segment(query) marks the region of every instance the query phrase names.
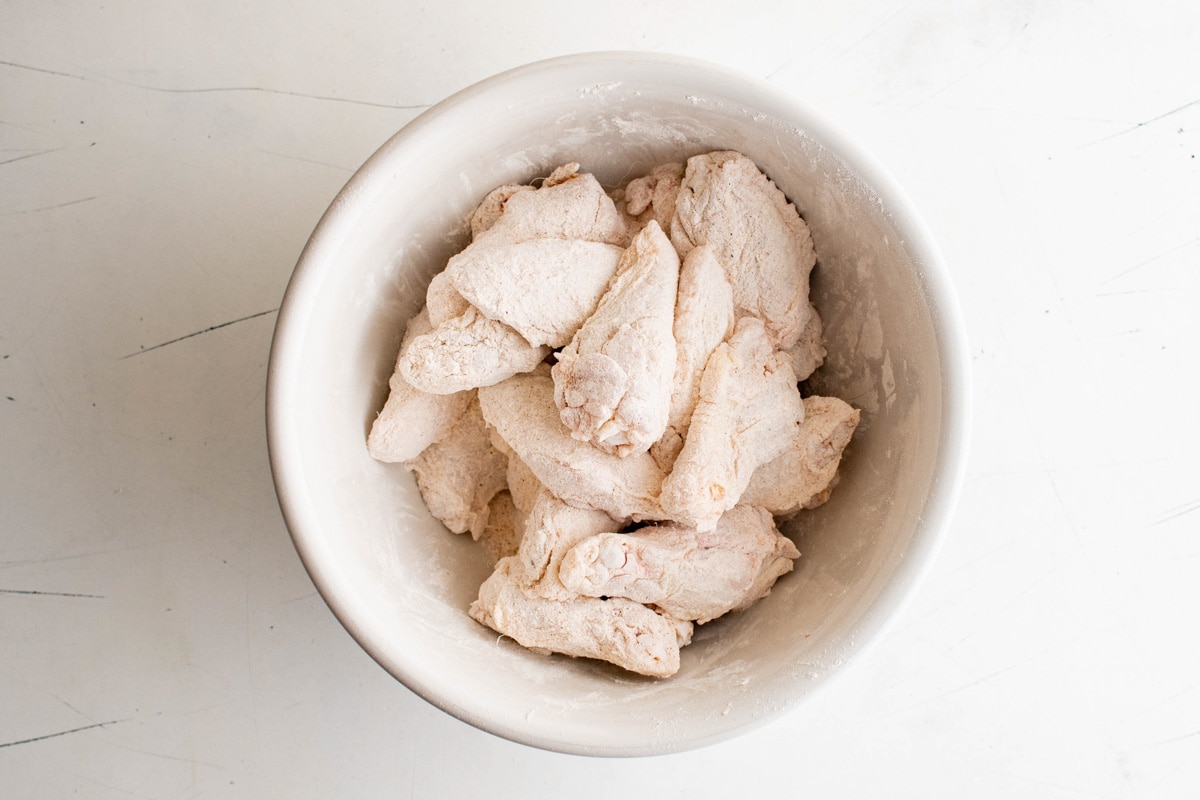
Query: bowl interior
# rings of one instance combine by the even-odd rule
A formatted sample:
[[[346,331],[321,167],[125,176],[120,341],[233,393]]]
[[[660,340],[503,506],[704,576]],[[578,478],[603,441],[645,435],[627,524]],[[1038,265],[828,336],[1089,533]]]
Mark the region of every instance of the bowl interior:
[[[281,311],[272,358],[268,406],[272,464],[285,516],[307,568],[335,613],[369,653],[413,690],[469,723],[518,741],[568,752],[617,755],[677,751],[725,738],[796,704],[878,632],[929,561],[954,498],[962,423],[960,348],[938,255],[904,201],[879,172],[812,115],[768,86],[686,60],[610,55],[562,59],[507,73],[456,95],[418,119],[381,148],[336,199],[302,257]],[[817,393],[838,395],[863,411],[862,423],[843,461],[842,478],[829,503],[785,527],[803,552],[795,570],[755,607],[699,627],[675,677],[657,682],[591,661],[535,655],[473,622],[464,612],[491,566],[470,538],[452,535],[427,513],[408,471],[370,459],[363,441],[383,400],[404,321],[419,310],[427,282],[468,239],[467,216],[486,191],[502,183],[527,181],[574,160],[610,188],[661,163],[716,149],[737,149],[755,160],[794,202],[812,229],[819,259],[812,295],[826,324],[830,359],[809,385]]]

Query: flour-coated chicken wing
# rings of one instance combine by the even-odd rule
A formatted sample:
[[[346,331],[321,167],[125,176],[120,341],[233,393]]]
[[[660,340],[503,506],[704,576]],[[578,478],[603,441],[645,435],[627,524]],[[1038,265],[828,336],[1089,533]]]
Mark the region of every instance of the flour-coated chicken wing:
[[[792,542],[777,531],[773,518],[766,510],[739,504],[724,514],[713,531],[704,532],[674,523],[649,525],[627,533],[602,533],[582,539],[563,556],[559,570],[560,581],[564,587],[589,597],[620,597],[655,606],[660,611],[676,619],[693,620],[699,625],[733,610],[743,609],[767,594],[777,578],[790,571],[799,553]]]
[[[495,188],[486,195],[471,215],[470,224],[473,240],[477,239],[488,230],[492,228],[500,218],[509,199],[519,192],[535,191],[535,187],[530,185],[506,184]]]
[[[788,358],[799,381],[804,381],[823,365],[827,352],[824,341],[823,326],[822,320],[816,308],[810,302],[810,315],[795,344],[783,351]]]
[[[642,229],[651,220],[657,221],[664,231],[669,231],[675,208],[676,199],[679,191],[685,168],[683,163],[670,163],[658,166],[646,175],[632,180],[617,193],[616,208],[622,215],[630,238]]]
[[[756,467],[777,457],[793,437],[795,429],[804,419],[804,409],[791,366],[785,356],[773,350],[762,323],[755,317],[740,318],[730,339],[718,346],[710,357],[701,378],[700,393],[682,449],[662,487],[660,503],[668,518],[709,531],[723,514],[737,504]]]
[[[449,260],[446,270],[454,288],[485,316],[511,326],[533,345],[564,346],[596,308],[615,271],[623,249],[610,244],[570,239],[546,238],[484,246],[485,237]]]
[[[639,603],[619,598],[602,599],[578,596],[569,600],[545,598],[523,587],[519,575],[522,569],[517,557],[501,559],[492,575],[481,586],[478,598],[470,606],[469,613],[474,619],[530,649],[542,653],[556,652],[571,656],[595,658],[610,662],[631,671],[654,677],[668,677],[679,669],[679,646],[690,642],[691,624],[667,618]]]
[[[560,353],[552,370],[556,402],[563,423],[575,438],[622,457],[647,450],[661,436],[667,425],[676,355],[673,324],[680,265],[676,253],[657,222],[652,220],[633,240],[620,259],[614,278],[595,310]]]
[[[671,228],[671,239],[683,258],[695,246],[706,244],[712,248],[731,283],[738,313],[756,316],[764,322],[772,345],[779,350],[794,346],[809,317],[809,275],[816,261],[809,228],[783,194],[746,156],[728,150],[690,157],[678,196]]]
[[[471,247],[486,247],[498,244],[510,244],[544,238],[566,239],[622,245],[627,239],[625,224],[610,198],[592,174],[578,172],[579,163],[571,163],[557,168],[535,191],[513,190],[489,203],[490,194],[485,199],[485,205],[499,205],[500,211],[490,223],[483,221],[487,229],[476,235]]]
[[[662,437],[650,449],[651,454],[664,471],[670,471],[681,449],[699,394],[700,379],[707,361],[716,347],[732,333],[735,321],[731,286],[708,246],[700,246],[692,250],[684,260],[681,269],[673,325],[673,333],[676,345],[676,358],[667,425]]]
[[[384,406],[374,421],[368,436],[368,452],[377,460],[387,462],[405,462],[415,457],[445,434],[466,409],[472,398],[472,393],[464,391],[447,394],[433,394],[419,390],[405,379],[398,365],[414,339],[432,330],[427,309],[423,310],[408,322],[397,359],[397,365],[389,379],[389,394]]]
[[[561,422],[554,400],[554,381],[544,374],[530,373],[515,376],[493,386],[482,388],[479,392],[481,407],[486,420],[544,486],[565,502],[579,508],[600,510],[617,519],[661,519],[663,513],[657,501],[664,475],[647,452],[623,458],[605,453],[587,443],[573,439]]]
[[[405,380],[419,389],[434,394],[447,394],[496,383],[515,374],[532,370],[550,353],[549,348],[531,344],[513,328],[486,317],[472,306],[460,315],[445,321],[426,334],[414,338],[398,362],[398,368]]]
[[[506,486],[507,458],[492,446],[477,398],[473,398],[467,408],[446,434],[405,465],[413,471],[424,502],[431,513],[455,533],[469,532],[477,540],[487,524],[489,502]]]
[[[522,566],[525,586],[538,586],[541,594],[548,597],[566,598],[575,594],[566,592],[558,578],[559,564],[568,550],[583,539],[601,532],[620,530],[621,524],[600,510],[576,508],[564,502],[542,487],[526,517],[524,533],[517,554]]]
[[[489,504],[486,524],[477,539],[488,553],[494,562],[517,553],[524,529],[524,514],[515,506],[510,491],[504,490],[495,495]]]
[[[742,497],[742,501],[763,507],[781,518],[793,516],[801,510],[813,508],[826,501],[836,477],[842,454],[851,439],[860,419],[860,412],[836,397],[811,396],[803,400],[805,412],[804,421],[796,430],[783,453],[756,469]]]

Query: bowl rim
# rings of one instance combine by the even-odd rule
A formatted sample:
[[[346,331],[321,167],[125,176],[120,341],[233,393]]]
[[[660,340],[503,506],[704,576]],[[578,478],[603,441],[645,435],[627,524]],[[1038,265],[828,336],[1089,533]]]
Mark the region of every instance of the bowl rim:
[[[721,64],[696,58],[655,52],[608,50],[557,56],[511,68],[463,88],[422,112],[390,137],[357,169],[323,213],[299,256],[278,311],[269,354],[265,400],[268,458],[280,509],[293,544],[316,589],[342,626],[378,664],[425,701],[479,729],[531,747],[579,755],[604,756],[656,755],[687,750],[725,740],[772,721],[856,665],[861,664],[905,610],[930,570],[948,533],[965,478],[972,404],[971,369],[965,323],[949,270],[929,228],[900,184],[875,158],[809,104],[763,79]],[[323,267],[356,225],[361,213],[380,189],[371,190],[395,152],[438,120],[476,97],[544,72],[568,67],[601,68],[616,62],[627,62],[677,76],[685,71],[700,84],[710,80],[738,82],[746,93],[738,98],[748,107],[786,111],[785,119],[801,121],[805,130],[861,177],[905,237],[915,264],[920,268],[924,295],[930,309],[941,364],[942,428],[933,480],[909,548],[879,592],[853,626],[854,640],[838,667],[770,713],[746,723],[693,738],[684,736],[649,746],[604,746],[549,738],[478,716],[472,709],[432,687],[377,647],[339,598],[331,571],[314,555],[303,479],[290,468],[298,448],[284,421],[289,402],[287,389],[298,369],[304,328],[317,297]]]

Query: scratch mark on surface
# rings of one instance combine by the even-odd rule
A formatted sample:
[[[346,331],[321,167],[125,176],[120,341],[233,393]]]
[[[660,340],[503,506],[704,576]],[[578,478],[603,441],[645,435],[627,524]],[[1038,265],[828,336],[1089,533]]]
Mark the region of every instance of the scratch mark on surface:
[[[1052,787],[1059,790],[1064,790],[1073,794],[1093,798],[1111,797],[1113,795],[1102,794],[1076,785],[1049,780],[1039,777],[1020,774],[1014,771],[1009,771],[1011,778],[1040,786]],[[1046,792],[1029,793],[1029,796],[1045,796]],[[1055,796],[1061,796],[1061,792],[1056,792]],[[1018,796],[1026,796],[1019,793]]]
[[[936,109],[975,114],[989,114],[1009,118],[1028,118],[1040,120],[1044,119],[1065,122],[1099,123],[1115,125],[1131,125],[1133,120],[1089,115],[1066,114],[1034,111],[1029,109],[1017,109],[960,103],[922,101],[921,105]],[[908,109],[909,105],[893,102],[882,102],[877,105],[883,108],[891,108]]]
[[[107,555],[141,548],[147,545],[139,544],[128,546],[61,556],[42,558],[16,560],[0,562],[0,568],[41,564]]]
[[[1198,730],[1190,733],[1175,737],[1155,742],[1150,746],[1160,746],[1189,739],[1200,736],[1200,730]]]
[[[1177,703],[1179,699],[1186,696],[1194,691],[1197,686],[1193,685],[1181,691],[1176,692],[1150,705],[1143,708],[1135,714],[1123,717],[1119,720],[1123,724],[1157,711],[1165,706],[1171,705]]]
[[[249,408],[252,406],[260,405],[264,402],[266,389],[265,384],[260,387],[258,391],[243,404],[242,408]]]
[[[1166,514],[1151,525],[1151,527],[1157,526],[1198,510],[1200,510],[1200,498],[1168,510]]]
[[[1028,27],[1029,23],[1027,21],[1023,27],[1014,34],[997,49],[984,56],[983,60],[960,74],[923,99],[917,102],[914,106],[920,106],[939,96],[975,75],[991,63],[1008,49],[1021,35]]]
[[[56,694],[52,696],[54,696],[61,703],[75,713],[82,717],[87,717],[88,715],[68,702]]]
[[[105,599],[104,595],[81,593],[28,590],[0,589],[0,594],[26,595],[64,597],[101,599]]]
[[[888,12],[865,32],[851,43],[827,58],[823,66],[828,67],[836,62],[872,37],[889,23],[903,10],[902,3],[895,3],[889,8]]]
[[[0,125],[26,131],[37,133],[43,132],[27,126],[21,125],[5,120],[0,120]]]
[[[1135,131],[1152,124],[1160,121],[1196,105],[1200,105],[1200,97],[1178,107],[1146,120],[1138,122],[1134,125],[1091,143],[1096,144],[1103,143]]]
[[[53,210],[83,203],[97,199],[96,195],[82,198],[54,205],[5,213],[0,216],[15,216]]]
[[[1140,262],[1109,278],[1099,284],[1102,286],[1118,279],[1165,257],[1192,246],[1200,241],[1200,237],[1196,237],[1175,247],[1168,249]]]
[[[121,357],[121,361],[139,355],[188,339],[239,323],[267,315],[279,311],[277,307],[205,328],[134,352]]]
[[[2,161],[0,161],[0,166],[10,164],[31,158],[51,153],[58,152],[57,148],[45,150],[29,153]]]
[[[259,148],[254,148],[259,152],[290,160],[333,168],[349,173],[353,172],[353,169],[345,166],[317,160],[309,159],[298,156],[267,150]]]
[[[1021,664],[1014,664],[993,672],[970,682],[953,688],[921,701],[922,705],[934,702],[943,698],[986,682],[1000,676],[1017,668]]]
[[[0,743],[0,748],[9,747],[42,741],[49,739],[76,733],[119,723],[126,720],[113,720],[105,722],[96,723],[76,728],[26,739]]]
[[[1170,289],[1162,288],[1158,289],[1145,289],[1109,292],[1103,292],[1092,295],[1094,297],[1105,297],[1127,295],[1155,293],[1160,293],[1170,291]]]
[[[106,783],[87,776],[81,776],[83,780],[90,784],[102,787],[112,792],[119,792],[120,794],[145,800],[155,800],[150,796],[134,792],[125,788]]]
[[[1045,469],[1045,475],[1054,496],[1061,511],[1067,522],[1070,531],[1073,537],[1080,546],[1082,546],[1082,542],[1079,531],[1074,521],[1066,503],[1063,498],[1054,475],[1049,469]]]
[[[296,597],[278,601],[279,605],[289,604],[309,599],[317,596],[317,592],[313,591]]]
[[[777,74],[791,66],[794,61],[794,58],[788,58],[780,65],[765,75],[765,80],[771,81]]]
[[[130,752],[166,760],[178,761],[195,765],[200,765],[222,770],[228,769],[222,765],[193,758],[188,757],[176,756],[133,747],[118,743],[113,743],[117,747]]]
[[[244,634],[247,682],[249,693],[250,710],[256,737],[260,735],[260,724],[256,688],[257,683],[254,665],[251,637],[250,600],[250,578],[247,574],[244,583]]]
[[[12,62],[0,60],[0,66],[4,66],[46,74],[86,81],[88,79],[80,75],[53,70]]]
[[[262,93],[316,100],[343,103],[373,107],[403,110],[426,109],[432,104],[394,104],[340,97],[314,94],[256,86],[237,86],[182,88],[154,86],[108,78],[113,82],[134,88],[155,92],[171,94],[206,94],[229,93]]]

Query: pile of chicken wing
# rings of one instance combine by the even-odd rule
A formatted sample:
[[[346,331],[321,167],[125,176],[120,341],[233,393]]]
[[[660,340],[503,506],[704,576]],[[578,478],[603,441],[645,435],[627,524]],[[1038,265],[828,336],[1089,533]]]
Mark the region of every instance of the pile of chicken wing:
[[[473,618],[533,650],[601,659],[646,676],[674,675],[694,627],[765,597],[800,554],[777,524],[828,499],[842,455],[858,423],[860,413],[838,398],[801,395],[798,386],[825,358],[821,320],[809,299],[809,274],[817,261],[807,225],[778,188],[745,155],[721,150],[659,167],[609,194],[574,162],[558,168],[539,185],[503,185],[487,195],[471,217],[472,242],[429,283],[424,309],[407,324],[386,402],[369,433],[368,450],[378,461],[401,462],[413,472],[429,511],[455,533],[469,533],[487,547],[497,564],[468,611]]]

